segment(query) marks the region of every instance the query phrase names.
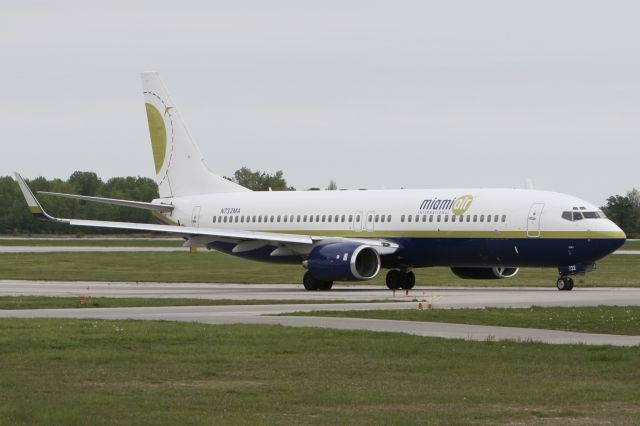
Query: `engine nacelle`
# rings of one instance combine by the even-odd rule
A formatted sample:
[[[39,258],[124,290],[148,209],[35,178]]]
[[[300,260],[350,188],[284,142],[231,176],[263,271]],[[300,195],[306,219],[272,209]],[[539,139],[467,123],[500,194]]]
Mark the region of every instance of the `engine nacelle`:
[[[311,275],[318,280],[327,281],[344,281],[367,280],[374,278],[380,270],[381,263],[379,255],[372,247],[358,243],[343,242],[345,243],[332,243],[316,247],[310,252],[306,265]]]
[[[491,267],[487,268],[475,267],[452,267],[451,271],[457,276],[464,279],[497,279],[512,278],[519,272],[519,268],[509,267]]]

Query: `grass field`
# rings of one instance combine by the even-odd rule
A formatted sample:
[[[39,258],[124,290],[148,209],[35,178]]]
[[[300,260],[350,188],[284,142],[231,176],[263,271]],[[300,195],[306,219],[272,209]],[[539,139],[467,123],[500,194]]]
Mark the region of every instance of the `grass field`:
[[[624,250],[640,250],[640,241],[627,241],[623,246],[621,249]]]
[[[289,328],[274,326],[211,326],[189,323],[158,322],[8,319],[0,321],[0,425],[42,424],[356,424],[507,424],[635,424],[640,416],[640,367],[640,348],[565,346],[503,342],[471,342],[418,337],[399,334]]]
[[[172,253],[34,253],[0,254],[0,279],[64,280],[79,281],[128,281],[151,282],[234,283],[300,283],[305,270],[301,266],[289,265],[276,265],[250,261],[219,253],[201,251],[195,254],[186,252]],[[557,272],[553,269],[522,269],[516,278],[503,280],[463,280],[453,275],[448,268],[432,268],[416,269],[416,283],[420,286],[555,286]],[[576,279],[576,286],[640,286],[640,256],[630,255],[612,255],[598,263],[598,270]],[[363,283],[384,286],[385,274],[383,270],[376,279]]]
[[[152,298],[111,298],[101,297],[92,299],[90,304],[87,299],[83,305],[78,297],[56,297],[34,296],[0,296],[0,309],[12,310],[21,309],[69,309],[78,308],[82,309],[93,308],[136,307],[188,306],[257,305],[290,304],[307,304],[320,303],[316,300],[219,300],[197,299],[174,299]],[[361,303],[358,301],[330,300],[322,300],[322,303]]]
[[[597,307],[561,308],[536,307],[521,309],[502,309],[496,308],[474,309],[446,309],[422,310],[413,309],[409,310],[334,311],[302,312],[288,315],[330,317],[367,318],[393,320],[438,322],[547,329],[593,333],[598,333],[628,335],[640,335],[640,307],[618,307],[601,306]]]

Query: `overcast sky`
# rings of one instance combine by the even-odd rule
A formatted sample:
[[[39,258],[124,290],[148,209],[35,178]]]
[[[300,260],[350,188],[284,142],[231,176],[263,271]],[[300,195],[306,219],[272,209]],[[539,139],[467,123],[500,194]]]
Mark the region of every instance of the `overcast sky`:
[[[139,75],[144,70],[158,70],[213,171],[228,176],[242,166],[272,172],[282,169],[289,183],[300,189],[337,182],[340,188],[523,187],[529,177],[537,188],[570,193],[601,205],[609,194],[622,194],[640,183],[640,1],[539,0],[535,1],[332,1],[110,1],[98,8],[85,1],[33,2],[4,0],[0,17],[0,126],[3,150],[0,162],[0,176],[19,171],[29,178],[39,176],[67,178],[74,170],[96,171],[102,178],[127,175],[153,176],[153,164]]]

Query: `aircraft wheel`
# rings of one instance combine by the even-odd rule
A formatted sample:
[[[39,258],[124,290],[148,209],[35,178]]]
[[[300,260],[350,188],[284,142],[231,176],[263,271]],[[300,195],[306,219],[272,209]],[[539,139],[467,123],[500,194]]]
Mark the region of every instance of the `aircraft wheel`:
[[[309,272],[304,273],[303,282],[304,288],[308,291],[315,291],[319,289],[319,281],[314,278]]]
[[[332,281],[319,281],[318,289],[322,291],[326,291],[331,290],[333,283]]]
[[[391,269],[393,270],[389,270],[386,276],[386,284],[389,289],[394,290],[400,289],[402,281],[403,275],[399,270]]]
[[[569,291],[573,289],[574,285],[574,281],[571,277],[567,277],[567,281],[568,285],[567,290]]]
[[[559,277],[556,284],[558,290],[563,291],[568,291],[572,289],[574,284],[573,279],[569,277]]]
[[[415,285],[415,274],[411,271],[408,272],[403,274],[401,288],[407,290],[412,289]]]

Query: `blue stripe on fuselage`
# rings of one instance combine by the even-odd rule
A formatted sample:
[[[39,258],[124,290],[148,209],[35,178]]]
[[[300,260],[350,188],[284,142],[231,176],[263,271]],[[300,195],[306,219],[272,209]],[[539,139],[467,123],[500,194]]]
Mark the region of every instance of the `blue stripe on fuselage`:
[[[625,243],[625,239],[554,239],[534,238],[512,239],[460,238],[401,238],[388,240],[398,243],[400,248],[396,253],[381,257],[383,267],[390,268],[409,265],[415,267],[445,266],[474,267],[512,266],[517,267],[555,267],[579,264],[591,264],[613,252]],[[215,242],[208,245],[209,248],[250,260],[284,264],[301,264],[303,256],[269,256],[276,247],[268,246],[242,253],[232,253],[234,243]]]

